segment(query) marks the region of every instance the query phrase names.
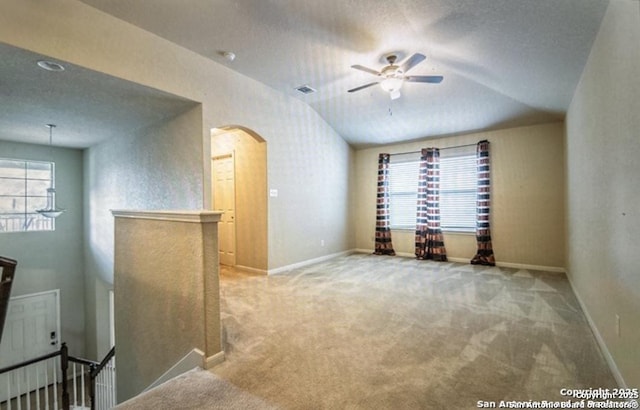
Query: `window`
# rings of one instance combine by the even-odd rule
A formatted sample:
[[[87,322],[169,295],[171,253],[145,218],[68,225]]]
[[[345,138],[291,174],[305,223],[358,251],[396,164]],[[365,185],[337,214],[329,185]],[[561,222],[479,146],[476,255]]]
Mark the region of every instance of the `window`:
[[[474,232],[476,227],[476,189],[477,183],[476,160],[475,154],[470,155],[460,155],[440,156],[440,207],[441,227],[443,231]],[[403,229],[414,230],[416,225],[417,190],[420,159],[396,159],[392,158],[389,167],[390,221],[390,229]]]
[[[393,162],[393,156],[389,166],[389,179],[390,219],[389,221],[391,229],[411,229],[415,230],[416,225],[417,203],[417,193],[419,166],[419,161],[415,161]]]
[[[477,167],[475,155],[440,157],[440,214],[441,228],[446,231],[475,231],[476,225]]]
[[[50,187],[51,181],[54,176],[54,164],[50,162],[29,161],[14,159],[0,159],[0,232],[49,231],[54,229],[54,219],[45,217],[37,213],[36,209],[46,208],[47,203],[46,189]]]

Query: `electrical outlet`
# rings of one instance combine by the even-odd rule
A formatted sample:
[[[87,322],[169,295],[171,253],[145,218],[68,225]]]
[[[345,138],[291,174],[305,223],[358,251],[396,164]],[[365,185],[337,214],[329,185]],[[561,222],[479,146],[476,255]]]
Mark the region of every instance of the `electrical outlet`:
[[[617,337],[620,337],[621,333],[620,324],[620,317],[617,313],[615,316],[616,322],[615,320],[615,325],[616,333]]]
[[[320,246],[323,247],[325,246],[325,241],[322,239],[320,242]]]

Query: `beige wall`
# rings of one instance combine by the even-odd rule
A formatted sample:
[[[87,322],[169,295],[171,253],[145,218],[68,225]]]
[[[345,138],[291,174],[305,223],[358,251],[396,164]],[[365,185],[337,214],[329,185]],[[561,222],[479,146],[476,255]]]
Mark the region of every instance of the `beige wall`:
[[[235,221],[236,231],[236,265],[257,270],[266,273],[268,268],[267,257],[267,179],[267,144],[242,130],[238,129],[211,137],[211,150],[212,156],[233,153],[235,161],[235,171],[236,217]]]
[[[118,402],[121,402],[138,394],[150,385],[195,348],[204,352],[206,359],[222,352],[219,301],[217,239],[217,222],[219,215],[180,212],[175,214],[147,212],[140,214],[117,211],[115,221],[115,308],[117,379]]]
[[[491,229],[495,256],[499,263],[531,265],[542,267],[564,268],[564,127],[562,123],[547,124],[443,138],[365,149],[356,152],[356,175],[357,185],[356,208],[356,248],[372,250],[374,246],[375,218],[375,204],[377,173],[377,157],[380,152],[396,153],[413,151],[432,146],[442,148],[473,143],[487,138],[491,144],[492,199]],[[476,252],[475,234],[445,234],[445,245],[450,258],[470,259]],[[392,231],[392,238],[396,252],[414,255],[414,233],[406,231]]]
[[[349,217],[352,185],[351,162],[354,150],[307,104],[152,34],[115,18],[76,0],[53,0],[37,3],[20,0],[4,0],[0,16],[0,37],[5,43],[83,67],[165,91],[202,104],[199,118],[184,133],[177,129],[172,130],[152,155],[170,160],[179,149],[178,163],[171,163],[170,178],[157,178],[149,187],[137,181],[138,175],[150,180],[157,168],[152,162],[129,163],[134,153],[142,152],[154,143],[148,133],[138,140],[136,132],[104,145],[91,148],[86,156],[92,164],[85,164],[85,171],[93,174],[85,180],[85,190],[97,189],[85,203],[85,240],[90,248],[84,253],[87,263],[88,321],[103,319],[105,295],[95,295],[96,290],[106,291],[104,283],[111,284],[113,247],[107,225],[109,204],[123,200],[132,206],[154,209],[168,206],[193,209],[211,206],[210,130],[223,125],[238,124],[253,130],[267,141],[269,147],[267,176],[269,188],[279,189],[279,197],[268,199],[268,268],[272,269],[354,248],[353,223]],[[107,334],[97,330],[88,336],[90,358],[105,341],[96,341],[97,335]],[[142,194],[128,197],[136,184],[167,196]],[[125,174],[118,169],[132,170],[123,187],[115,183]],[[104,329],[109,323],[95,323],[96,328]],[[113,189],[102,191],[101,183],[105,183]],[[321,239],[326,241],[326,247],[319,246]]]
[[[568,272],[574,288],[612,357],[620,372],[618,378],[630,387],[640,386],[640,265],[640,216],[638,212],[640,201],[640,76],[640,2],[631,0],[611,0],[567,116],[567,204]],[[620,316],[620,335],[616,331],[616,315]]]

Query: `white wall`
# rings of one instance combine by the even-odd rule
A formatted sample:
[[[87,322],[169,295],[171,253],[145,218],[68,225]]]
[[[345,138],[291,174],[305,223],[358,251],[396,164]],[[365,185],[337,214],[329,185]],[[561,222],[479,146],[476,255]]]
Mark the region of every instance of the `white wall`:
[[[17,296],[56,289],[60,289],[61,329],[60,341],[67,342],[72,355],[84,356],[85,351],[84,344],[85,324],[84,309],[84,286],[82,244],[82,221],[83,217],[82,196],[82,168],[83,164],[82,151],[74,149],[57,148],[51,149],[47,146],[15,143],[0,140],[0,157],[42,161],[54,161],[56,165],[56,201],[58,206],[66,209],[65,213],[55,220],[55,231],[44,232],[0,233],[0,255],[19,261],[11,296]],[[43,124],[43,134],[47,133]]]
[[[598,35],[567,115],[567,249],[569,277],[588,314],[595,324],[627,385],[631,387],[640,386],[640,268],[640,212],[640,3],[636,0],[611,0]],[[620,336],[616,331],[616,315],[620,316]]]

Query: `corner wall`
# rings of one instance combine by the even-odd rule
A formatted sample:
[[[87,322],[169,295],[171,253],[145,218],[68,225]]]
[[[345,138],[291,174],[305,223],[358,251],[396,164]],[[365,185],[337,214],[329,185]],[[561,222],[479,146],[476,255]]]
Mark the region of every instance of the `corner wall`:
[[[201,157],[201,106],[196,106],[190,110],[164,122],[128,135],[121,135],[85,150],[84,167],[85,182],[84,187],[85,204],[87,211],[85,217],[85,251],[87,279],[86,287],[87,301],[87,318],[93,332],[100,336],[95,344],[88,340],[89,351],[92,357],[100,358],[109,350],[108,339],[109,320],[108,313],[108,291],[113,288],[114,234],[114,221],[110,211],[116,209],[200,209],[203,205],[201,190],[203,179]]]
[[[375,229],[375,207],[378,154],[382,152],[393,153],[417,151],[424,147],[437,147],[442,148],[475,143],[486,138],[490,141],[492,186],[491,232],[496,261],[500,263],[560,270],[564,270],[564,123],[546,124],[426,140],[365,149],[356,152],[357,193],[356,234],[356,245],[358,249],[373,250]],[[475,234],[445,233],[445,244],[449,258],[469,260],[477,253]],[[392,230],[392,240],[396,253],[414,254],[414,231]]]
[[[618,381],[632,387],[640,387],[640,274],[640,254],[638,250],[640,239],[640,80],[640,2],[636,0],[611,0],[567,115],[567,253],[569,277],[601,340],[606,346],[619,372]],[[620,332],[616,328],[616,314],[620,319]]]

